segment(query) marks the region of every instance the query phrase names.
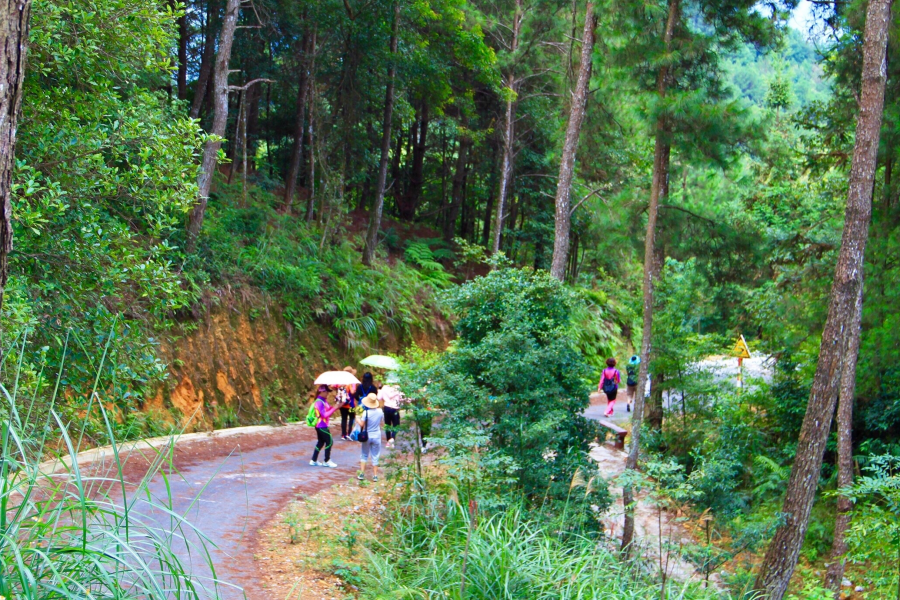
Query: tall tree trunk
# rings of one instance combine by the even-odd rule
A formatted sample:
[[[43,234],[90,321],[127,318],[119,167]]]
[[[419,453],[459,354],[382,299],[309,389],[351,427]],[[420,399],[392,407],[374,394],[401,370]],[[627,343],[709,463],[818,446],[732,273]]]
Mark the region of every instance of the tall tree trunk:
[[[837,485],[840,490],[853,484],[852,429],[853,407],[855,392],[856,367],[859,348],[862,307],[862,286],[860,286],[853,316],[848,324],[848,333],[847,348],[843,353],[844,358],[842,367],[837,414],[837,450],[838,454],[837,467]],[[845,564],[844,556],[848,549],[846,535],[851,519],[852,501],[847,497],[839,494],[837,504],[837,512],[830,558],[831,562],[828,566],[824,585],[834,592],[837,599],[843,577]]]
[[[573,94],[561,161],[556,194],[555,234],[553,255],[551,265],[551,275],[562,282],[565,278],[570,242],[571,210],[571,186],[574,175],[575,158],[585,111],[589,83],[592,71],[592,60],[597,20],[593,12],[593,2],[587,1],[579,70],[575,91]]]
[[[187,96],[187,48],[189,35],[186,11],[186,5],[182,4],[181,9],[183,13],[178,19],[178,33],[179,31],[178,45],[177,93],[179,99],[184,100]]]
[[[218,5],[216,0],[210,0],[207,4],[206,27],[204,46],[193,100],[190,112],[190,117],[195,119],[199,117],[200,111],[207,96],[210,77],[214,68],[215,50],[215,41],[218,18]]]
[[[496,167],[498,162],[499,150],[499,145],[496,143],[492,143],[491,176],[490,175],[488,197],[486,202],[483,223],[481,244],[487,249],[491,236],[491,219],[496,198],[497,177],[498,173]]]
[[[262,96],[262,84],[256,84],[249,87],[248,92],[246,133],[248,146],[251,156],[255,156],[259,141],[260,121],[260,103]]]
[[[8,257],[13,248],[13,234],[11,222],[11,190],[18,117],[21,105],[31,8],[31,0],[5,0],[0,3],[0,80],[3,84],[0,88],[0,154],[0,308],[2,308],[5,288],[8,278]]]
[[[652,430],[661,430],[663,421],[663,390],[665,379],[665,373],[661,372],[655,372],[654,377],[653,384],[649,400],[646,406],[646,422],[648,427]]]
[[[391,156],[391,164],[389,170],[390,177],[393,183],[391,186],[396,205],[399,199],[402,195],[401,190],[401,159],[403,154],[404,138],[403,124],[401,120],[397,129],[396,136],[396,144],[393,152]]]
[[[472,142],[467,133],[463,131],[459,140],[456,167],[451,188],[451,198],[443,228],[443,239],[448,242],[452,241],[456,231],[456,227],[464,199],[464,189],[466,177],[466,167],[468,160],[468,152]],[[463,129],[467,128],[468,122],[464,115],[463,120]]]
[[[315,123],[316,89],[313,81],[311,81],[309,95],[308,126],[306,140],[306,145],[308,158],[307,185],[307,203],[306,222],[311,224],[314,218],[316,181],[315,180],[315,148],[314,143]]]
[[[241,0],[228,0],[226,7],[222,29],[219,40],[211,95],[214,101],[214,110],[213,125],[210,133],[217,138],[222,138],[226,129],[228,113],[228,69]],[[209,194],[217,162],[217,154],[222,142],[214,138],[206,142],[204,149],[198,181],[198,200],[189,216],[187,246],[188,253],[192,253],[196,246],[196,240],[202,225]]]
[[[496,254],[500,249],[506,208],[514,165],[516,104],[516,94],[518,83],[515,74],[515,66],[511,65],[507,81],[507,96],[503,132],[503,155],[501,167],[501,176],[492,247],[492,253]],[[512,27],[511,54],[515,54],[519,47],[521,32],[521,25],[523,17],[522,0],[516,0]]]
[[[651,352],[654,282],[655,274],[655,236],[660,198],[668,192],[668,183],[670,155],[669,125],[666,116],[662,115],[657,119],[655,137],[654,162],[645,243],[643,285],[642,296],[643,321],[642,325],[641,360],[633,410],[631,442],[625,470],[637,471],[640,451],[640,439],[644,405],[644,390],[647,379]],[[634,538],[634,492],[632,486],[626,486],[622,489],[625,513],[622,542],[623,551],[627,554],[631,551]],[[669,53],[676,25],[680,17],[680,0],[669,0],[667,20],[663,36],[664,46]],[[661,99],[666,95],[672,76],[668,63],[659,68],[657,83],[657,92]]]
[[[301,45],[302,51],[302,57],[299,62],[300,66],[299,86],[295,112],[296,116],[292,148],[285,182],[284,205],[287,210],[291,207],[296,189],[297,182],[303,162],[303,139],[305,128],[311,62],[311,58],[315,44],[315,32],[304,32]]]
[[[363,263],[370,267],[374,262],[383,209],[387,175],[389,165],[391,138],[391,129],[393,113],[398,37],[400,10],[399,0],[395,0],[390,46],[391,61],[389,67],[383,118],[383,127],[380,162],[375,201],[370,213],[365,247],[363,254]]]
[[[234,126],[234,134],[228,152],[227,157],[230,162],[229,172],[227,180],[228,185],[232,183],[234,174],[237,167],[238,150],[240,146],[241,128],[241,123],[245,105],[244,101],[246,93],[246,89],[242,89],[238,93],[236,101],[237,109],[237,115]]]
[[[782,600],[794,570],[805,534],[820,475],[823,455],[829,434],[843,368],[843,352],[852,346],[848,341],[851,336],[858,336],[858,328],[852,326],[856,318],[856,307],[863,281],[864,254],[868,236],[872,207],[872,193],[883,112],[886,75],[886,52],[891,0],[869,0],[864,36],[860,104],[842,239],[818,361],[782,509],[784,519],[769,546],[754,587],[773,600]]]
[[[420,203],[422,191],[424,184],[424,162],[427,146],[427,134],[429,122],[428,106],[426,101],[422,100],[418,111],[417,120],[411,131],[412,157],[409,184],[398,205],[398,210],[400,218],[407,221],[412,221]]]

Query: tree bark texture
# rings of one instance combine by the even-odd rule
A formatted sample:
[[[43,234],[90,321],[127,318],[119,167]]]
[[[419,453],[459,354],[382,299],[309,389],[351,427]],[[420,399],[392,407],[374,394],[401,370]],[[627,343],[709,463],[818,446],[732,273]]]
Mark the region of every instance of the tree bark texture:
[[[501,176],[497,210],[493,238],[492,253],[496,254],[500,249],[507,202],[514,166],[516,103],[515,97],[518,85],[515,74],[515,64],[510,67],[507,82],[508,94],[504,116],[503,139],[503,155],[501,167]],[[512,28],[513,35],[510,48],[513,55],[518,51],[521,34],[521,25],[523,17],[522,0],[516,0]]]
[[[856,368],[859,349],[862,309],[862,286],[860,286],[853,315],[848,325],[847,347],[843,353],[844,358],[842,368],[837,413],[837,482],[838,490],[853,485],[852,429],[853,407],[855,394]],[[847,496],[838,495],[837,510],[830,560],[826,573],[825,586],[838,596],[843,578],[845,563],[844,556],[848,549],[846,535],[851,519],[852,502]]]
[[[663,114],[657,119],[655,137],[654,162],[645,243],[642,301],[643,317],[640,356],[641,360],[633,410],[631,442],[625,470],[637,471],[640,448],[640,439],[644,408],[644,392],[647,379],[651,352],[654,284],[655,272],[655,236],[660,200],[668,191],[670,155],[669,124]],[[634,491],[629,485],[623,488],[623,501],[625,509],[622,543],[622,549],[626,554],[630,553],[634,540]],[[680,0],[669,0],[668,13],[663,39],[667,54],[671,47],[676,25],[680,17]],[[659,70],[657,80],[657,93],[661,98],[666,95],[672,76],[670,66],[664,63]]]
[[[398,213],[400,218],[407,221],[412,221],[420,203],[422,191],[424,184],[424,161],[427,148],[427,134],[429,123],[428,104],[423,100],[417,112],[417,117],[412,127],[410,134],[412,150],[412,155],[409,184],[405,191],[398,199]]]
[[[388,77],[383,117],[383,128],[381,146],[381,153],[375,200],[370,213],[365,246],[363,254],[363,263],[369,267],[374,263],[378,236],[382,216],[390,154],[392,116],[393,118],[394,92],[400,10],[400,2],[395,0],[392,30],[390,41],[391,62],[388,71]]]
[[[755,589],[772,600],[782,600],[794,571],[805,534],[820,475],[823,456],[843,375],[850,374],[849,365],[844,366],[844,352],[858,344],[850,339],[859,333],[856,311],[863,282],[864,257],[872,211],[872,195],[883,110],[886,75],[886,52],[891,0],[871,0],[868,5],[864,37],[860,103],[843,233],[816,370],[782,509],[784,520],[769,546],[755,583]],[[846,362],[857,362],[846,356]]]
[[[296,117],[292,147],[287,174],[285,181],[284,206],[289,209],[293,202],[293,198],[296,190],[297,182],[303,162],[303,138],[304,134],[307,108],[307,101],[309,93],[309,80],[315,43],[315,32],[304,32],[302,40],[302,56],[299,62],[300,66],[299,86],[296,107]]]
[[[308,169],[307,176],[307,199],[306,222],[311,223],[314,217],[315,199],[315,162],[314,129],[315,123],[314,118],[315,114],[314,110],[316,100],[315,95],[316,91],[314,80],[309,82],[308,123],[306,139],[307,156],[308,154],[307,165]]]
[[[180,100],[184,100],[187,95],[187,47],[189,34],[186,11],[186,7],[183,3],[181,6],[182,13],[178,20],[178,30],[179,34],[178,41],[178,58],[177,81],[177,95]]]
[[[206,28],[204,46],[194,96],[189,114],[191,118],[198,118],[208,92],[209,80],[213,70],[215,57],[215,41],[218,18],[218,6],[216,0],[210,0],[207,5]]]
[[[11,191],[18,118],[21,106],[23,81],[25,76],[25,66],[31,9],[31,0],[5,0],[0,3],[0,308],[2,308],[5,288],[8,280],[8,258],[13,248]]]
[[[578,77],[572,99],[560,167],[555,201],[556,205],[554,247],[551,265],[551,275],[562,282],[565,278],[570,242],[571,212],[571,190],[578,144],[585,111],[589,84],[592,71],[592,60],[597,20],[593,12],[593,3],[589,1],[586,5],[585,20]]]
[[[196,240],[202,225],[210,189],[217,163],[217,155],[226,129],[228,113],[228,72],[232,46],[240,8],[241,0],[228,0],[226,7],[222,29],[219,40],[211,92],[214,103],[213,125],[210,132],[216,139],[208,140],[204,148],[198,181],[198,199],[189,216],[188,228],[187,251],[192,254],[196,245]]]
[[[459,139],[456,165],[451,187],[451,200],[443,227],[443,239],[447,242],[452,241],[456,231],[456,227],[464,199],[465,184],[467,171],[468,154],[472,141],[464,131]],[[463,129],[468,125],[467,119],[463,116]]]

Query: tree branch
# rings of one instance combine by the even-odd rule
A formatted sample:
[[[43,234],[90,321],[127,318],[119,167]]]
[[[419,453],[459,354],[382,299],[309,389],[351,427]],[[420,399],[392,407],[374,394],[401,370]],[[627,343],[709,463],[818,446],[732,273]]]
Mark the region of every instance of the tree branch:
[[[228,86],[229,91],[246,91],[250,87],[258,83],[264,82],[273,83],[276,81],[274,80],[263,78],[258,78],[248,82],[242,86]]]

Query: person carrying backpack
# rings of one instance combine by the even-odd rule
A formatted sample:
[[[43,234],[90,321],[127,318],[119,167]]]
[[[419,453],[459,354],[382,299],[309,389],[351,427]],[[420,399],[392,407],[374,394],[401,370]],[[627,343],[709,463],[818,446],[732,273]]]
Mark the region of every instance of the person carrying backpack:
[[[361,384],[357,388],[357,398],[361,400],[370,394],[375,394],[377,397],[378,389],[374,384],[373,374],[367,371],[363,376]]]
[[[615,368],[616,361],[613,357],[606,360],[607,368],[603,369],[601,380],[598,386],[598,391],[606,395],[608,403],[605,416],[610,418],[613,414],[618,387],[621,381],[621,376],[619,370]]]
[[[627,388],[626,392],[627,396],[627,412],[631,412],[631,407],[636,394],[640,361],[640,357],[636,355],[633,355],[626,366],[627,376]]]
[[[331,468],[339,466],[330,460],[331,450],[333,443],[333,439],[329,429],[329,418],[340,408],[336,405],[331,407],[328,403],[327,396],[329,389],[327,385],[321,385],[318,387],[316,400],[312,408],[315,412],[312,419],[316,421],[315,428],[317,436],[317,442],[310,462],[310,466],[321,466]],[[318,462],[319,453],[324,448],[324,462]],[[309,411],[312,415],[313,410]]]

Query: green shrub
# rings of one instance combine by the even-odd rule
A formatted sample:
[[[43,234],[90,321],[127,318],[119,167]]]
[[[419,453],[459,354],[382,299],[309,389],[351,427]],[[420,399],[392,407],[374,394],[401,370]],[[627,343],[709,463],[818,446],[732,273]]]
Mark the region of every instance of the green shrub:
[[[596,467],[588,457],[588,443],[597,436],[596,425],[580,415],[588,405],[585,361],[573,340],[571,314],[577,297],[546,273],[502,267],[445,293],[444,301],[456,318],[457,340],[451,350],[438,356],[413,358],[411,367],[401,374],[401,383],[408,396],[419,396],[442,416],[430,440],[448,451],[442,460],[463,489],[483,505],[500,506],[524,500],[526,509],[540,512],[562,529],[573,531],[599,528],[592,506],[604,507],[610,502],[605,482],[596,475]],[[590,494],[572,493],[572,483],[580,479]]]

